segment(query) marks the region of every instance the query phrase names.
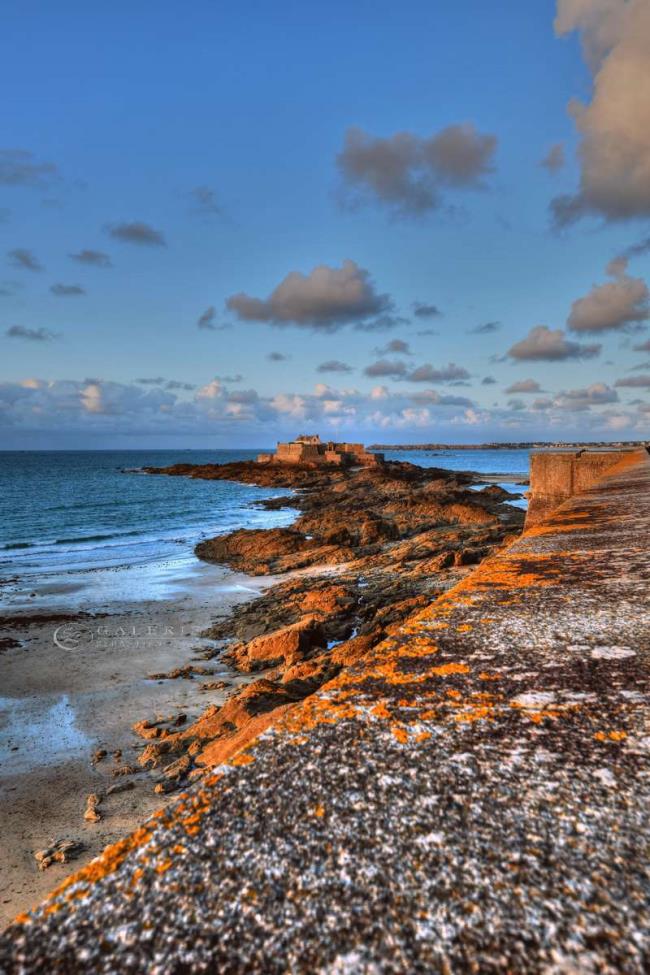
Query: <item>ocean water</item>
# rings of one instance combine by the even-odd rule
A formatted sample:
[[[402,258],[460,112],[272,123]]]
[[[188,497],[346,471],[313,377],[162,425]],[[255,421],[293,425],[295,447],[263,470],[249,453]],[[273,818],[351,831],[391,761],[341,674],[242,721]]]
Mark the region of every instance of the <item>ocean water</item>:
[[[192,550],[199,539],[238,529],[283,526],[295,519],[295,510],[266,511],[251,504],[257,500],[291,493],[287,491],[219,481],[145,475],[134,470],[146,466],[164,466],[176,463],[222,463],[255,458],[257,450],[153,451],[130,451],[30,452],[0,452],[0,584],[0,603],[21,606],[33,590],[52,604],[80,605],[124,599],[162,598],[167,594],[170,581],[192,568],[197,561]]]
[[[386,459],[407,461],[423,467],[440,467],[452,470],[475,471],[486,474],[528,475],[530,453],[529,449],[496,449],[485,449],[430,451],[423,450],[407,451],[384,451]]]
[[[183,576],[200,569],[192,550],[199,539],[243,528],[264,528],[289,525],[295,517],[296,510],[266,511],[251,502],[290,493],[283,489],[261,488],[232,482],[145,475],[137,472],[138,468],[179,463],[222,463],[255,458],[257,450],[125,451],[35,452],[0,452],[0,603],[7,607],[58,605],[92,607],[125,599],[164,598]],[[416,464],[511,475],[528,471],[528,450],[435,451],[387,452],[387,459],[408,460]],[[506,490],[519,491],[514,485],[505,484]]]
[[[490,449],[455,450],[442,450],[384,451],[386,460],[402,460],[424,467],[439,467],[457,471],[470,471],[493,475],[503,474],[509,477],[520,476],[527,481],[529,471],[530,449],[505,449],[494,448]],[[513,496],[509,503],[523,510],[527,509],[527,501],[523,494],[527,487],[507,481],[503,482],[493,481]],[[475,489],[480,490],[484,485],[478,485]]]

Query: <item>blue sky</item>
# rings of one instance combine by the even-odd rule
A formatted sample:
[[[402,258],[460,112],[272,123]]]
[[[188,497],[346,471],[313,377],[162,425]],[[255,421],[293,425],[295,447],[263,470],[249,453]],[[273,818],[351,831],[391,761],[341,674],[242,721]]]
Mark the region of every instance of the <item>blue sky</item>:
[[[324,434],[390,442],[647,437],[650,353],[634,349],[647,341],[650,192],[650,100],[638,97],[650,85],[650,55],[639,41],[648,22],[648,0],[561,0],[374,3],[156,3],[8,3],[4,11],[0,63],[3,90],[0,171],[0,447],[225,446],[266,445],[308,427]],[[586,106],[581,117],[567,110],[572,98]],[[627,258],[606,272],[607,263],[637,245]],[[438,313],[415,315],[425,305]]]

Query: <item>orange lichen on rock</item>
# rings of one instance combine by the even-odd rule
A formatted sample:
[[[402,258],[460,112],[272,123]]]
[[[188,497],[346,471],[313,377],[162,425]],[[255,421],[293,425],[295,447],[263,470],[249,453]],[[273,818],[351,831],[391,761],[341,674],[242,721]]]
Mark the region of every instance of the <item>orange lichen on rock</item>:
[[[484,705],[482,706],[471,706],[469,709],[457,714],[453,716],[455,721],[461,723],[465,723],[492,718],[494,709],[488,705]]]
[[[254,761],[254,757],[249,753],[240,753],[234,757],[230,760],[230,764],[234,766],[238,766],[247,765]]]
[[[440,676],[448,676],[456,674],[465,674],[470,672],[470,667],[464,663],[456,663],[452,662],[431,669],[431,673]]]
[[[371,710],[371,714],[376,717],[382,719],[390,719],[392,716],[385,703],[382,701]]]
[[[606,732],[600,731],[594,734],[595,739],[602,742],[609,741],[624,741],[627,737],[627,733],[622,730],[611,730]]]
[[[437,645],[425,636],[421,636],[403,643],[399,648],[399,652],[400,656],[405,658],[414,657],[425,657],[436,653],[438,649]]]

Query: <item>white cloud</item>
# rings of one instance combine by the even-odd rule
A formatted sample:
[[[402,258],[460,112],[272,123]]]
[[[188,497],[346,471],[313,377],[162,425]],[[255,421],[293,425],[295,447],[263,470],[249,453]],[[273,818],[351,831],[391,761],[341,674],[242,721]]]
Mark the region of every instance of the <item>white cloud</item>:
[[[522,361],[562,361],[572,359],[582,359],[593,358],[600,353],[602,346],[598,344],[581,344],[568,340],[563,330],[553,330],[543,325],[539,325],[532,328],[525,338],[512,346],[507,353],[511,358]]]
[[[644,321],[650,316],[650,293],[644,280],[626,275],[626,259],[620,258],[608,264],[608,273],[614,276],[615,280],[601,285],[595,285],[587,295],[574,301],[567,322],[568,327],[573,331],[595,334],[610,330],[619,330]]]
[[[471,124],[450,125],[429,137],[423,138],[408,132],[399,132],[388,138],[375,137],[355,126],[346,132],[344,147],[336,159],[344,186],[343,200],[354,207],[367,201],[388,207],[399,216],[419,215],[442,206],[442,193],[449,188],[482,188],[484,177],[493,171],[493,158],[497,140],[494,135],[480,132]]]
[[[341,268],[319,265],[306,275],[296,271],[290,272],[265,299],[257,298],[242,292],[228,298],[226,304],[241,320],[267,322],[273,325],[290,325],[328,331],[333,331],[346,324],[371,318],[391,309],[392,303],[388,295],[377,292],[367,271],[348,258],[342,262]]]
[[[579,30],[585,53],[593,75],[593,97],[588,105],[573,100],[570,109],[580,136],[579,154],[581,170],[579,189],[573,196],[557,197],[552,206],[555,218],[560,225],[567,224],[589,213],[600,214],[610,221],[650,215],[650,42],[650,4],[644,0],[558,0],[555,30],[560,37]]]

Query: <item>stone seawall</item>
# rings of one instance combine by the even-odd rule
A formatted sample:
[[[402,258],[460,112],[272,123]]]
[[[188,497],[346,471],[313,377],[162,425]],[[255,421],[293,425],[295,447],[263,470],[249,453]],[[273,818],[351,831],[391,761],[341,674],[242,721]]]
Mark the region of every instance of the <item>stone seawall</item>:
[[[620,466],[624,467],[642,461],[647,451],[643,448],[618,449],[587,449],[552,451],[536,451],[531,454],[529,503],[526,521],[527,527],[540,523],[556,508],[566,500],[587,490],[607,473]]]
[[[532,973],[562,975],[572,972],[642,975],[650,969],[650,706],[650,458],[627,456],[585,492],[572,498],[403,626],[402,630],[304,702],[287,708],[275,726],[122,843],[112,847],[56,890],[47,902],[16,923],[0,943],[0,971],[11,973],[70,971],[114,972],[327,973]]]

